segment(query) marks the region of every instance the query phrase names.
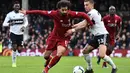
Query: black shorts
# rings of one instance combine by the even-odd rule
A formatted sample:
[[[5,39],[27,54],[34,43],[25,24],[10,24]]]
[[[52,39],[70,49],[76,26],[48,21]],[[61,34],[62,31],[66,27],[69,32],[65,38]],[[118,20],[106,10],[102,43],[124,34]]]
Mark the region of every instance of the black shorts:
[[[10,37],[12,44],[17,44],[17,46],[22,46],[23,39],[23,35],[17,35],[13,33],[10,33]]]
[[[105,34],[103,35],[93,36],[93,37],[88,44],[92,46],[93,47],[95,48],[93,49],[97,49],[101,43],[102,44],[103,44],[107,46],[109,45],[109,34]]]

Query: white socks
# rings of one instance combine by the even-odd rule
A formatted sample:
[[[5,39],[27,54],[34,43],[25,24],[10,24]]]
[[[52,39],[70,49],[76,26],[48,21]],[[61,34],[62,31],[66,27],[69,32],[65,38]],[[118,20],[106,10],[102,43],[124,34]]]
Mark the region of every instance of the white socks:
[[[84,58],[88,65],[87,69],[90,70],[92,69],[92,65],[91,58],[89,55],[90,54],[84,54]],[[102,59],[105,61],[110,65],[111,65],[113,69],[116,69],[116,66],[112,60],[109,56],[105,55],[106,56]]]
[[[87,69],[90,70],[92,69],[92,65],[91,58],[89,55],[90,54],[84,54],[84,58],[85,60],[88,64],[88,65]]]
[[[109,56],[105,55],[106,56],[102,59],[105,61],[110,65],[113,66],[111,67],[115,69],[116,67],[116,66],[112,60]]]
[[[12,63],[16,63],[17,51],[12,51]]]

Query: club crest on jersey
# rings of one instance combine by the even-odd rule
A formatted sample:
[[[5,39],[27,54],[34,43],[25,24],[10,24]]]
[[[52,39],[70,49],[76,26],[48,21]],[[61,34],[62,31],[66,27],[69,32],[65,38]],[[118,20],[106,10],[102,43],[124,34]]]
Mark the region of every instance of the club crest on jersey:
[[[48,14],[52,13],[50,12],[52,11],[48,11]]]
[[[91,14],[88,14],[89,17]]]
[[[115,20],[115,25],[117,22],[117,20]]]
[[[62,23],[62,26],[65,27],[70,27],[71,25],[71,23],[66,24]]]
[[[116,24],[112,23],[108,24],[109,27],[116,27]]]
[[[79,12],[76,12],[76,16],[78,13]]]
[[[24,17],[24,15],[20,15],[20,17]]]
[[[61,24],[63,21],[64,20],[60,20]]]
[[[15,18],[15,16],[12,17]]]

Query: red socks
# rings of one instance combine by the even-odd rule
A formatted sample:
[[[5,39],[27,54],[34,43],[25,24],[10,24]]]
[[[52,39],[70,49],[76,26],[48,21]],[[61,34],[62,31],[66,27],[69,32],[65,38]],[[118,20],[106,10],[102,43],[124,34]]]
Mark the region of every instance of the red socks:
[[[103,67],[107,67],[107,62],[103,62],[102,68]]]
[[[50,62],[47,66],[49,68],[53,67],[54,65],[58,63],[61,57],[62,56],[56,56],[52,58]]]

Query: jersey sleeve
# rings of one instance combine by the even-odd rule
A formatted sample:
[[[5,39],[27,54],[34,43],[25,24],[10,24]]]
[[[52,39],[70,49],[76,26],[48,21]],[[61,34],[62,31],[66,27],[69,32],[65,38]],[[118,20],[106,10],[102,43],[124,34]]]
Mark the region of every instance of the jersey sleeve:
[[[98,23],[102,22],[102,18],[100,13],[95,11],[91,12],[88,13],[88,14],[91,20],[94,24],[97,23]]]
[[[3,26],[9,26],[9,23],[10,19],[9,14],[7,14],[3,23]]]
[[[39,14],[47,16],[52,17],[55,15],[54,10],[50,11],[38,10],[28,10],[27,9],[26,14]]]
[[[89,18],[92,20],[93,17],[91,13],[88,13]]]
[[[93,24],[91,20],[87,14],[83,12],[77,12],[71,11],[71,15],[75,18],[80,18],[81,17],[85,19],[86,19],[86,20],[92,27]]]

